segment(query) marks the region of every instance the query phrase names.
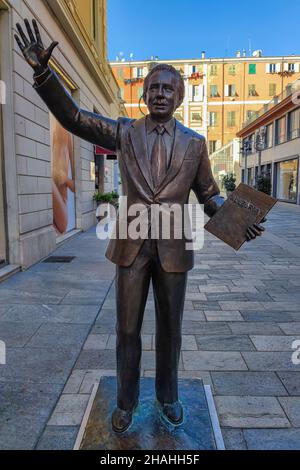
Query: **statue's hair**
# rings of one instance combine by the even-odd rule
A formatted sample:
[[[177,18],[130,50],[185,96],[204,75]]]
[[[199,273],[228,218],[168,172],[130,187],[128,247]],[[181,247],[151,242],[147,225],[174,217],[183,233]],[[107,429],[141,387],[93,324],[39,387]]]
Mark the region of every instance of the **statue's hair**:
[[[151,77],[155,72],[162,71],[168,71],[172,73],[175,77],[177,79],[178,87],[178,100],[177,107],[179,107],[182,103],[184,98],[185,90],[184,81],[180,73],[171,65],[162,63],[157,65],[152,68],[146,77],[144,81],[143,90],[143,96],[144,102],[146,99],[146,94],[149,86],[149,82]]]

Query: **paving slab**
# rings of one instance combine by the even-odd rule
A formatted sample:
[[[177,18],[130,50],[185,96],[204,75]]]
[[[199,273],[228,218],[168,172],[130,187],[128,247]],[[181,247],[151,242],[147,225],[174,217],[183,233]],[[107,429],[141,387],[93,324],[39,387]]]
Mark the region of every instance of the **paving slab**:
[[[247,335],[211,335],[195,335],[197,346],[199,350],[208,351],[248,351],[255,350],[254,346],[250,339]]]
[[[200,351],[183,351],[182,354],[184,369],[189,370],[247,370],[247,367],[240,353],[238,352],[232,352]]]
[[[217,395],[242,396],[283,396],[288,394],[285,387],[274,372],[235,372],[217,372],[213,371],[211,374],[214,385],[215,392]]]
[[[279,397],[279,401],[290,421],[294,427],[296,427],[300,428],[300,397]]]
[[[249,368],[249,370],[264,371],[286,371],[291,370],[296,371],[300,371],[300,364],[293,364],[292,359],[292,352],[242,352],[243,357]]]
[[[244,430],[244,436],[248,450],[300,450],[300,429],[292,428],[294,429],[250,429]]]
[[[284,386],[287,390],[290,395],[299,396],[300,396],[300,372],[290,371],[277,371],[277,374],[279,378],[282,382]]]
[[[216,396],[215,398],[221,425],[236,428],[250,428],[254,427],[259,428],[282,428],[291,427],[290,423],[285,414],[278,401],[275,397],[243,396]]]

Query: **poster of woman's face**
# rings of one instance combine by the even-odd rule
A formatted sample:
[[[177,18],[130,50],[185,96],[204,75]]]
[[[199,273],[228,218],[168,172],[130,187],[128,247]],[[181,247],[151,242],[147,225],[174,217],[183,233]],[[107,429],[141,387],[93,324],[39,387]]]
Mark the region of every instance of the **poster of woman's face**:
[[[52,157],[51,161],[52,177],[53,212],[53,222],[57,235],[61,235],[75,228],[75,183],[74,164],[73,141],[71,134],[62,127],[52,114],[50,117],[50,123],[51,145]]]

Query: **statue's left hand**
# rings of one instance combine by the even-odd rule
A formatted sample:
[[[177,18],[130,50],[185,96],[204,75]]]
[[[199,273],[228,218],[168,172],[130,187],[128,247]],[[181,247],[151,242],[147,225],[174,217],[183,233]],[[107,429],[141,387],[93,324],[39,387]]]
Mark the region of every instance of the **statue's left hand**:
[[[252,226],[248,227],[246,234],[247,240],[248,241],[255,239],[257,236],[261,236],[265,229],[262,225],[258,224],[253,224]],[[266,222],[267,218],[263,218],[261,222],[262,223]]]

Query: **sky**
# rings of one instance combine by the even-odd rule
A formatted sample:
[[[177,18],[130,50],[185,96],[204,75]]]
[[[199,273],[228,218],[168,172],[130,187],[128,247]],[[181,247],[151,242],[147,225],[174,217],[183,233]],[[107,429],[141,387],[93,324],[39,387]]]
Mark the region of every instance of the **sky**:
[[[108,58],[114,62],[121,51],[126,60],[133,54],[133,60],[145,60],[157,55],[159,59],[201,58],[201,50],[206,50],[206,57],[234,57],[237,50],[246,50],[249,57],[249,50],[262,50],[264,56],[300,54],[300,29],[299,25],[300,9],[300,0],[260,0],[244,1],[228,0],[223,2],[215,0],[154,0],[150,1],[136,0],[107,0],[108,18]]]

